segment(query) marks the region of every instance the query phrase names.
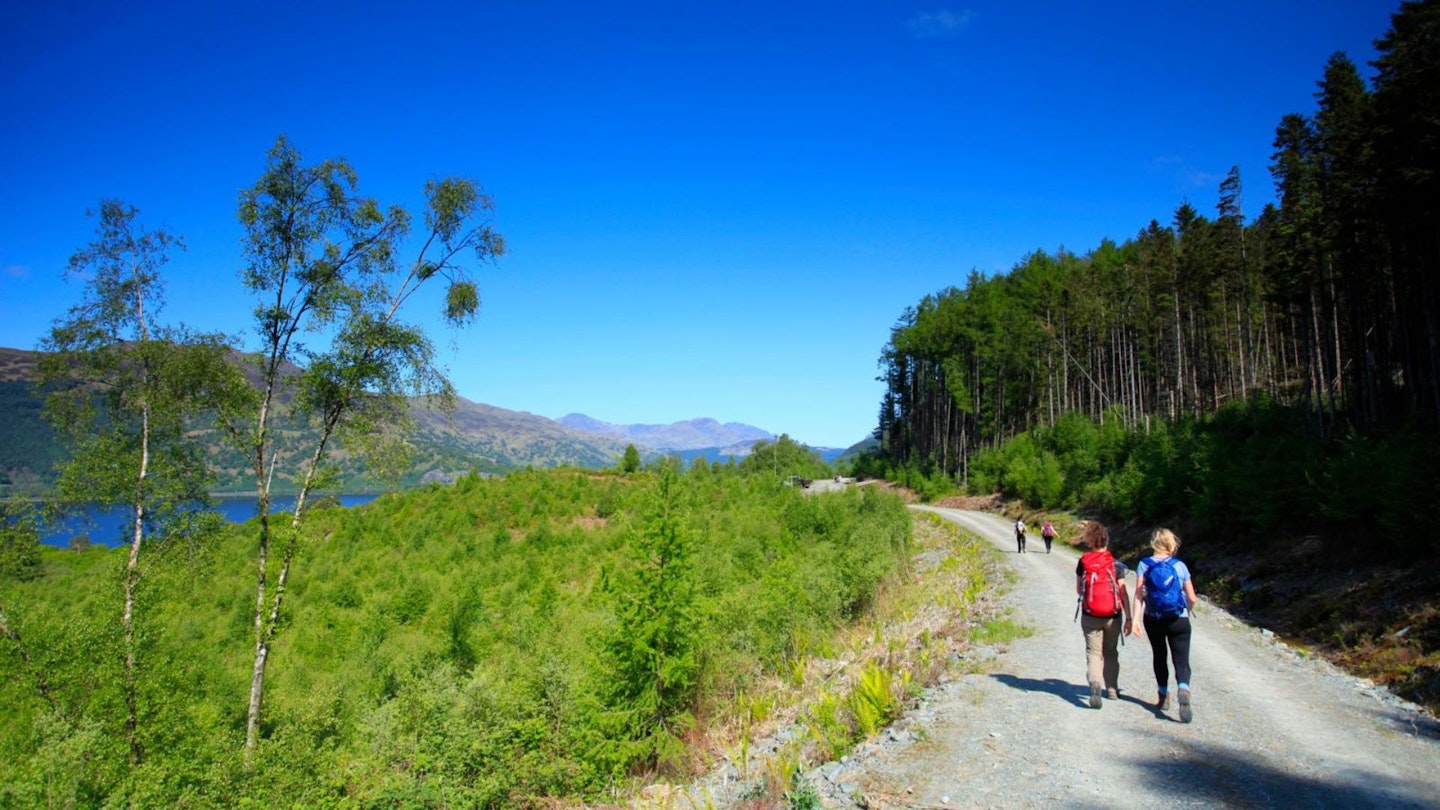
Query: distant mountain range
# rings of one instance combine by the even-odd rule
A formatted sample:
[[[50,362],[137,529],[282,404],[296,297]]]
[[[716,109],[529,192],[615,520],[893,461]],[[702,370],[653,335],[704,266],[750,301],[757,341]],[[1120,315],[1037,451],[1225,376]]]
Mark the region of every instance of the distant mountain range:
[[[700,456],[717,462],[747,456],[756,441],[776,439],[773,434],[753,426],[701,418],[664,425],[616,425],[573,412],[559,420],[474,402],[457,396],[454,410],[445,414],[417,401],[413,408],[417,428],[409,439],[415,450],[413,469],[404,479],[411,483],[447,479],[470,470],[498,474],[529,466],[544,468],[568,465],[589,468],[609,467],[617,464],[627,444],[633,444],[648,458],[675,454],[688,461]],[[37,355],[30,351],[0,348],[0,495],[41,490],[53,480],[53,466],[59,455],[53,433],[43,418],[40,403],[29,383]],[[204,437],[220,489],[230,491],[254,487],[239,458],[216,437]],[[355,460],[341,452],[335,457],[350,488],[373,486]],[[847,452],[843,449],[814,448],[829,462]]]
[[[572,430],[591,435],[614,438],[626,444],[635,444],[637,448],[661,454],[676,455],[688,461],[701,457],[717,461],[748,456],[757,441],[775,441],[776,436],[760,428],[737,422],[721,423],[716,419],[705,417],[663,425],[647,424],[619,425],[598,420],[583,414],[571,413],[559,419],[557,423]],[[832,462],[847,452],[845,448],[812,448],[828,462]]]
[[[583,414],[573,413],[556,420],[560,425],[587,434],[612,437],[627,443],[659,451],[689,451],[705,449],[723,450],[737,456],[747,455],[756,441],[775,439],[773,435],[759,428],[739,423],[721,423],[712,418],[698,418],[666,425],[638,424],[620,425],[599,421]]]

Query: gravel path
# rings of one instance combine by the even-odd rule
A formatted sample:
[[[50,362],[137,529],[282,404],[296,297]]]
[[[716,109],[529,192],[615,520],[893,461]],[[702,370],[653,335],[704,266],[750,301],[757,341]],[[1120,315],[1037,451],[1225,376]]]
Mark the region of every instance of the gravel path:
[[[1333,807],[1440,808],[1440,725],[1413,706],[1316,658],[1307,657],[1203,601],[1193,623],[1194,723],[1181,725],[1174,712],[1156,714],[1148,640],[1129,637],[1121,650],[1120,699],[1095,710],[1088,707],[1082,634],[1074,618],[1076,552],[1058,544],[1049,556],[1038,536],[1030,538],[1027,555],[1015,555],[1013,530],[1005,519],[981,512],[927,508],[987,539],[1009,554],[1018,579],[1008,598],[1013,619],[1032,628],[1033,635],[1004,646],[978,668],[930,691],[920,705],[893,727],[840,762],[819,766],[807,776],[827,807],[979,807]]]

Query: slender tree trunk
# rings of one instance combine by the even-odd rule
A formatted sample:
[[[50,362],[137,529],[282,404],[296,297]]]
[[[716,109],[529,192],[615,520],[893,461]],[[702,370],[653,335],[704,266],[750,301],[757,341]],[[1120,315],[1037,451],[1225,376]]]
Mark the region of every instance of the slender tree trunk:
[[[254,463],[257,483],[257,508],[259,520],[259,545],[257,553],[256,604],[253,622],[254,627],[255,651],[252,666],[252,676],[248,699],[245,747],[247,762],[257,743],[262,702],[265,670],[269,649],[264,622],[267,591],[268,557],[271,535],[269,515],[270,485],[273,479],[273,464],[267,461],[269,404],[269,397],[274,388],[278,366],[272,358],[267,374],[268,380],[266,399],[262,402],[258,416]]]
[[[942,454],[941,469],[947,476],[953,475],[953,469],[950,465],[951,455],[951,404],[953,399],[944,386],[943,378],[941,391],[944,391],[944,399],[940,441]]]
[[[1245,328],[1241,301],[1236,301],[1236,312],[1237,334],[1240,343],[1239,358],[1239,375],[1240,391],[1242,398],[1248,398],[1249,390],[1249,381],[1248,346],[1249,342],[1245,332]]]
[[[1069,362],[1061,362],[1061,393],[1062,399],[1061,412],[1066,413],[1073,410],[1072,395],[1068,373]],[[1069,355],[1068,340],[1068,315],[1062,312],[1061,319],[1061,345],[1062,353],[1067,359]]]
[[[264,684],[265,668],[269,650],[267,637],[264,631],[264,610],[266,597],[269,538],[268,504],[261,504],[260,527],[261,540],[258,552],[257,589],[257,605],[254,618],[255,652],[252,667],[252,676],[247,707],[247,718],[245,747],[247,752],[253,751],[258,740],[259,722]]]
[[[143,539],[145,479],[148,471],[149,449],[150,412],[148,403],[142,406],[141,419],[141,458],[136,480],[133,510],[133,530],[124,579],[124,603],[122,617],[124,644],[126,723],[126,734],[129,752],[129,761],[132,768],[142,762],[143,754],[138,735],[138,709],[134,622],[135,596],[139,573],[138,564]]]
[[[1325,405],[1327,398],[1326,388],[1328,376],[1325,370],[1325,363],[1323,353],[1323,341],[1321,336],[1319,304],[1316,293],[1312,286],[1311,293],[1311,317],[1312,333],[1310,362],[1312,386],[1315,398],[1315,410],[1319,435],[1323,439],[1327,432],[1327,417]]]
[[[151,418],[150,395],[150,358],[143,354],[139,363],[140,387],[142,392],[141,419],[140,464],[136,475],[133,508],[133,530],[124,579],[124,603],[122,612],[126,716],[126,733],[129,763],[132,769],[142,762],[143,753],[138,734],[138,707],[134,620],[136,591],[139,575],[139,560],[144,533],[146,479],[148,471]],[[144,284],[139,282],[140,273],[137,265],[132,270],[137,283],[135,289],[135,316],[142,345],[148,344],[151,336],[145,316]]]
[[[1182,323],[1178,284],[1175,289],[1173,301],[1174,305],[1175,378],[1175,385],[1174,392],[1171,398],[1171,411],[1170,416],[1172,420],[1177,420],[1185,405],[1184,398],[1185,380],[1183,356]]]
[[[1344,368],[1341,341],[1340,325],[1338,315],[1339,305],[1332,273],[1328,283],[1330,300],[1331,330],[1331,340],[1330,344],[1333,349],[1333,374],[1327,385],[1329,394],[1328,401],[1331,422],[1334,423],[1339,406],[1337,399],[1337,393],[1343,384]]]
[[[1140,360],[1139,344],[1144,336],[1138,328],[1128,328],[1127,350],[1128,354],[1127,360],[1132,398],[1131,406],[1134,412],[1133,424],[1138,428],[1144,416],[1145,390],[1145,379]]]
[[[1263,353],[1265,361],[1262,375],[1267,392],[1274,396],[1277,392],[1275,368],[1276,367],[1275,348],[1272,342],[1272,336],[1273,326],[1268,305],[1262,301],[1261,308],[1261,321],[1262,337],[1264,345]],[[1279,360],[1283,369],[1283,355]]]
[[[969,443],[968,424],[964,421],[962,416],[961,431],[961,465],[962,485],[968,493],[968,473],[970,452]]]
[[[1196,340],[1192,342],[1191,353],[1191,361],[1189,365],[1191,391],[1189,393],[1188,400],[1194,415],[1199,415],[1202,409],[1202,403],[1200,393],[1200,383],[1198,369],[1200,364],[1199,359],[1202,355],[1201,349],[1203,346],[1196,335],[1194,308],[1190,306],[1187,310],[1191,336],[1196,336]]]
[[[1271,369],[1277,388],[1290,387],[1297,379],[1299,348],[1297,334],[1297,316],[1291,307],[1286,307],[1272,316],[1275,353],[1278,366]]]
[[[1236,394],[1235,367],[1235,355],[1228,323],[1228,311],[1229,307],[1228,286],[1222,276],[1220,287],[1220,307],[1213,312],[1215,323],[1221,332],[1221,344],[1218,348],[1217,379],[1216,387],[1217,393],[1216,400],[1220,399],[1220,386],[1223,382],[1225,400],[1232,399]]]
[[[289,571],[298,548],[301,521],[306,500],[311,489],[329,439],[338,423],[338,415],[328,417],[319,437],[312,458],[297,496],[289,529],[290,535],[286,544],[268,612],[262,621],[257,613],[257,637],[256,652],[252,673],[246,744],[247,750],[253,749],[256,741],[269,652],[281,612]],[[260,586],[263,594],[265,569],[262,562]],[[268,519],[262,516],[262,525],[268,526]]]
[[[1243,319],[1242,350],[1249,370],[1248,387],[1253,390],[1257,385],[1255,347],[1252,312],[1254,299],[1254,287],[1249,269],[1246,236],[1246,230],[1243,224],[1239,228],[1240,265],[1242,284]],[[1237,207],[1240,200],[1237,195]]]

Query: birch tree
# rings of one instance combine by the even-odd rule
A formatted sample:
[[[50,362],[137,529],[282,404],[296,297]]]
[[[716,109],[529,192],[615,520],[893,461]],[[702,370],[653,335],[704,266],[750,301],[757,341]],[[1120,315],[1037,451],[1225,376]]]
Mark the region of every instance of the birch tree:
[[[439,316],[453,328],[468,325],[478,313],[480,298],[470,268],[503,255],[504,239],[488,225],[493,203],[472,180],[448,179],[426,183],[423,228],[415,258],[403,263],[398,255],[411,229],[411,215],[398,205],[383,209],[376,200],[359,195],[357,172],[342,158],[306,165],[298,151],[282,136],[269,152],[266,170],[254,186],[241,192],[238,217],[245,231],[243,283],[256,297],[254,316],[260,349],[254,357],[260,392],[255,408],[225,416],[228,433],[247,458],[256,484],[259,532],[253,621],[254,655],[247,710],[245,750],[254,750],[259,736],[266,668],[282,611],[286,587],[299,547],[307,497],[326,481],[327,463],[337,441],[394,459],[395,440],[408,417],[408,397],[450,399],[454,394],[423,328],[400,318],[421,288],[443,285]],[[277,476],[287,479],[297,492],[294,511],[279,536],[269,513]],[[292,405],[292,416],[309,420],[308,447],[293,446],[276,429],[284,403]]]
[[[109,199],[99,206],[96,240],[70,257],[67,274],[86,283],[80,301],[57,321],[42,345],[39,382],[50,389],[46,414],[71,444],[72,452],[60,471],[57,491],[62,505],[124,505],[129,511],[121,608],[125,734],[132,767],[142,761],[136,629],[142,552],[147,544],[191,531],[207,516],[194,507],[209,502],[203,451],[185,435],[187,424],[220,396],[233,394],[242,384],[227,360],[228,348],[222,336],[194,334],[159,321],[165,293],[161,272],[172,250],[184,248],[180,240],[164,231],[149,231],[139,224],[137,208]]]

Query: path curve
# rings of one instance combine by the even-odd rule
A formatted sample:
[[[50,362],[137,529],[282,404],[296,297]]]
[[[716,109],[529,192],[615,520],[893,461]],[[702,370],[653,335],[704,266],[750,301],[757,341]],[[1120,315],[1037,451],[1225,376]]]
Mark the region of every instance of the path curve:
[[[1440,726],[1414,706],[1321,660],[1301,654],[1203,601],[1193,623],[1192,655],[1195,720],[1189,725],[1155,711],[1149,644],[1145,638],[1129,638],[1121,650],[1120,698],[1096,710],[1088,707],[1082,634],[1074,620],[1076,551],[1058,544],[1048,556],[1039,537],[1031,536],[1027,555],[1016,554],[1012,524],[994,514],[930,507],[912,507],[934,512],[995,544],[1007,554],[1018,580],[1007,598],[1014,619],[1033,628],[1033,635],[1012,643],[974,674],[960,676],[930,691],[920,705],[882,738],[839,762],[820,767],[811,778],[829,807],[1215,807],[1331,807],[1440,808]]]

